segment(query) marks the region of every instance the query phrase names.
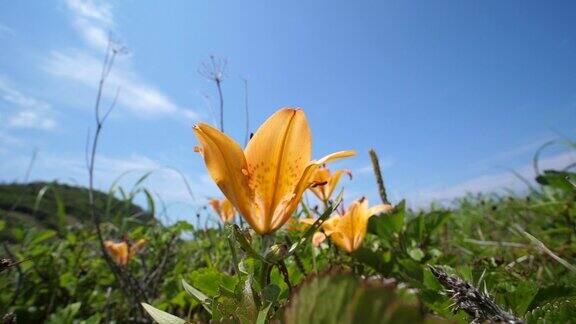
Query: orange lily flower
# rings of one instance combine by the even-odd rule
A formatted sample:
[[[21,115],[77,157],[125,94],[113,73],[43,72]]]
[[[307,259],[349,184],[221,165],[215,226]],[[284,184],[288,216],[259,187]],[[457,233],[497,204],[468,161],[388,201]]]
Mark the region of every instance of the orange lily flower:
[[[342,151],[331,154],[317,161],[311,160],[311,134],[305,114],[301,109],[283,108],[268,118],[255,134],[243,151],[238,143],[217,129],[201,122],[192,128],[201,145],[196,151],[200,152],[204,157],[209,173],[226,197],[242,215],[256,232],[263,235],[274,232],[290,219],[300,200],[303,193],[312,183],[312,176],[318,167],[332,160],[356,155],[354,151]]]
[[[122,266],[127,264],[132,258],[135,254],[142,250],[147,242],[145,239],[141,239],[133,245],[129,247],[127,242],[125,241],[117,243],[109,240],[104,242],[106,250],[114,257],[114,260],[117,264]]]
[[[340,179],[343,174],[347,174],[352,179],[352,173],[348,170],[338,170],[333,173],[331,173],[329,169],[323,166],[316,170],[313,176],[313,180],[314,184],[310,189],[318,198],[324,202],[328,201],[332,195]]]
[[[322,228],[326,236],[330,238],[338,247],[350,253],[356,250],[361,246],[367,230],[369,218],[380,213],[391,211],[393,209],[392,205],[386,204],[377,205],[369,208],[367,199],[363,198],[353,202],[342,216],[339,215],[333,216],[322,224]],[[325,237],[318,236],[314,242],[317,246],[321,243]]]
[[[232,222],[236,214],[236,210],[232,204],[229,200],[225,198],[221,200],[215,198],[209,199],[209,204],[213,207],[214,211],[218,214],[223,222]]]

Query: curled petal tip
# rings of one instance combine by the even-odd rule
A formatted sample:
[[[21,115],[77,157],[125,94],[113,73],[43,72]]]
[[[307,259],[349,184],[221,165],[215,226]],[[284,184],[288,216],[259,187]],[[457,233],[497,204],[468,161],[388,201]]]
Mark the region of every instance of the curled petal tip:
[[[302,108],[298,107],[284,107],[279,110],[294,111],[302,111]]]
[[[348,150],[344,151],[341,151],[335,152],[324,157],[318,160],[312,162],[315,164],[323,165],[324,164],[333,161],[337,159],[345,158],[355,156],[356,152],[352,150]]]

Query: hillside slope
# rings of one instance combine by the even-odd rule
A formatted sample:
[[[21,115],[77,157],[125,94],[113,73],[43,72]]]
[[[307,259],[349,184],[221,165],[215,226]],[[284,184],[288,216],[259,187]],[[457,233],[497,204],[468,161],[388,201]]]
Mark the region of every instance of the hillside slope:
[[[23,225],[57,229],[60,222],[64,221],[69,224],[90,222],[90,211],[88,205],[88,188],[56,183],[36,182],[26,184],[13,183],[9,184],[0,184],[0,213],[8,228],[12,225]],[[150,222],[154,217],[139,206],[132,203],[123,201],[99,191],[95,191],[95,199],[97,208],[101,215],[106,215],[106,205],[110,206],[108,215],[124,215],[129,216],[141,222]],[[65,220],[61,220],[63,215]]]

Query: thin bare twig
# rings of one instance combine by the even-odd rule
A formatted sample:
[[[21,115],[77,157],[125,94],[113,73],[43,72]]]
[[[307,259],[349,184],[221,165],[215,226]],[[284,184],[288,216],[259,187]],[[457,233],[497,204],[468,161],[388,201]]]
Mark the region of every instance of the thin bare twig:
[[[18,278],[16,283],[16,287],[9,304],[7,305],[12,307],[15,303],[20,293],[23,277],[24,279],[24,274],[20,265],[21,262],[26,261],[25,260],[18,262],[19,261],[14,261],[10,262],[10,266],[6,268],[15,267],[18,273]],[[16,259],[15,255],[11,252],[6,242],[3,242],[2,244],[6,254],[11,260],[16,260]]]
[[[177,241],[177,237],[174,233],[170,238],[164,248],[161,252],[162,258],[159,259],[157,263],[150,268],[151,271],[146,275],[144,282],[147,288],[148,292],[151,297],[155,297],[157,291],[162,278],[167,271],[169,262],[174,253],[173,247]]]
[[[249,115],[248,86],[248,81],[246,78],[242,78],[244,84],[245,96],[245,147],[250,139]]]
[[[539,250],[550,256],[553,259],[571,271],[576,273],[576,267],[556,254],[551,250],[541,241],[526,231],[520,226],[516,223],[515,227],[519,232],[529,239],[534,246]]]
[[[100,136],[105,122],[107,118],[116,105],[119,92],[119,88],[113,100],[103,116],[101,114],[101,103],[103,95],[104,86],[109,75],[117,55],[125,52],[125,49],[109,39],[99,82],[96,99],[94,107],[96,128],[93,134],[89,152],[88,163],[88,177],[89,182],[88,193],[90,214],[95,227],[101,253],[108,266],[114,274],[119,283],[122,290],[126,297],[132,300],[133,305],[133,309],[138,310],[140,318],[144,318],[144,313],[139,303],[146,300],[146,295],[136,279],[128,272],[114,262],[106,250],[102,233],[100,216],[97,210],[94,194],[94,178],[95,162]]]
[[[292,285],[290,281],[289,274],[285,263],[282,259],[279,263],[278,261],[278,268],[280,271],[283,277],[284,281],[288,288],[289,292],[293,291],[292,290]]]
[[[464,242],[480,245],[487,246],[507,247],[518,248],[526,248],[529,247],[525,244],[513,242],[493,241],[482,240],[468,239],[464,239]]]
[[[212,54],[209,61],[202,62],[198,70],[199,74],[209,80],[213,81],[216,85],[219,97],[220,107],[220,130],[224,133],[224,103],[222,91],[222,82],[226,76],[227,60],[225,59],[217,58]]]

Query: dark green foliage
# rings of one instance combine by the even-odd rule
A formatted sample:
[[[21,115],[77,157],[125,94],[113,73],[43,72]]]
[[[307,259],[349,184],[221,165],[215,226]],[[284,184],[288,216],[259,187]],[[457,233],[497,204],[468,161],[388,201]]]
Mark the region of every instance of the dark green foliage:
[[[161,288],[153,298],[143,301],[155,315],[173,320],[164,311],[190,322],[221,321],[239,323],[294,322],[351,323],[412,322],[444,322],[467,323],[473,318],[463,311],[453,312],[452,301],[428,266],[441,265],[446,274],[459,278],[490,298],[500,309],[529,323],[564,323],[574,319],[576,292],[576,216],[574,174],[566,171],[545,171],[538,179],[541,187],[535,188],[526,196],[479,195],[462,197],[450,207],[433,206],[427,211],[411,212],[402,201],[389,213],[371,217],[367,235],[361,248],[352,254],[343,253],[327,240],[320,248],[313,249],[309,240],[316,228],[307,233],[282,230],[264,239],[249,231],[230,226],[197,230],[184,221],[166,227],[150,219],[155,212],[153,199],[147,199],[149,214],[133,204],[135,194],[140,193],[149,198],[143,188],[114,196],[102,193],[96,194],[106,239],[121,240],[125,235],[133,242],[144,237],[150,243],[127,267],[138,278],[167,253],[163,248],[173,235],[185,233],[174,246],[168,272],[154,284]],[[14,313],[20,322],[103,323],[114,319],[120,322],[130,321],[134,310],[102,257],[86,205],[87,193],[84,189],[52,184],[34,184],[29,186],[11,185],[0,186],[0,198],[3,216],[0,222],[0,236],[11,238],[0,258],[9,260],[0,275],[0,314]],[[236,251],[236,258],[232,258],[230,239]]]
[[[576,298],[559,298],[536,308],[526,314],[526,320],[528,324],[545,323],[566,323],[564,324],[576,323]]]
[[[88,192],[86,188],[57,183],[36,182],[27,184],[0,184],[0,214],[10,228],[15,228],[20,226],[44,228],[58,230],[63,224],[68,225],[80,223],[86,223],[90,221],[90,211],[88,207]],[[118,214],[130,215],[133,220],[145,224],[153,219],[153,215],[132,202],[117,198],[101,191],[94,192],[97,209],[100,215],[108,220]],[[1,240],[14,239],[10,232],[0,233]]]

